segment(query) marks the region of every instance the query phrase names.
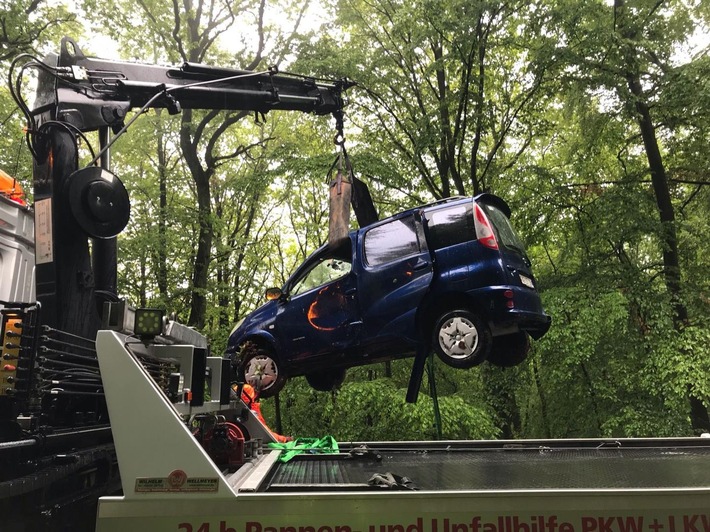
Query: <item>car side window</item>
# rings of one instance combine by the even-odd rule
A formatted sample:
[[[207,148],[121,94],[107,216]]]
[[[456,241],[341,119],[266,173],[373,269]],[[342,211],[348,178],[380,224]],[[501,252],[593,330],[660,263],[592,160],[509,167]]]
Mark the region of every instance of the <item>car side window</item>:
[[[368,265],[375,266],[387,263],[420,252],[420,247],[414,219],[412,216],[406,218],[395,220],[373,228],[365,234],[364,245],[365,259]]]
[[[458,205],[446,208],[436,210],[427,215],[431,246],[435,249],[440,249],[477,238],[476,237],[473,215],[473,204],[471,202],[465,205]]]
[[[351,271],[351,264],[347,261],[334,258],[327,258],[318,263],[301,278],[294,286],[291,291],[291,295],[294,296],[311,290],[319,286],[326,284],[346,275]]]

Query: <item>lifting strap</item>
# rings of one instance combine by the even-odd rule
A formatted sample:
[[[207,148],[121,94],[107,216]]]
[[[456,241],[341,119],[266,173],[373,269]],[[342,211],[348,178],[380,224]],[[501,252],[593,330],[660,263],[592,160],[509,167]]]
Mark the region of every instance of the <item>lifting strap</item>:
[[[350,208],[352,192],[352,184],[349,178],[351,173],[344,145],[343,120],[343,114],[341,110],[333,114],[336,119],[336,127],[337,131],[334,142],[340,149],[334,166],[338,166],[335,178],[330,180],[329,189],[329,227],[328,242],[330,246],[336,247],[348,239],[350,227]]]
[[[336,247],[348,239],[349,231],[350,209],[352,190],[352,185],[348,175],[344,172],[343,165],[344,156],[342,151],[338,158],[338,169],[335,178],[331,180],[330,184],[329,199],[329,227],[328,242],[332,247]]]
[[[345,145],[344,128],[344,115],[343,110],[332,113],[336,120],[336,135],[333,142],[339,147],[339,153],[329,172],[329,177],[332,173],[333,169],[338,168],[334,178],[329,179],[329,228],[328,243],[332,246],[336,246],[347,240],[350,229],[350,206],[352,205],[359,226],[363,227],[376,222],[379,218],[367,185],[362,181],[355,177]]]

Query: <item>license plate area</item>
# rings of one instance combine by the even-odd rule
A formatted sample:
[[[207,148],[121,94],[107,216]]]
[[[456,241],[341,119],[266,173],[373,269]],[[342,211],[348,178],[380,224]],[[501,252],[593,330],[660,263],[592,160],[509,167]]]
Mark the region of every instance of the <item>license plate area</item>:
[[[529,288],[534,289],[535,287],[532,279],[529,277],[523,274],[518,273],[521,283],[525,286]]]

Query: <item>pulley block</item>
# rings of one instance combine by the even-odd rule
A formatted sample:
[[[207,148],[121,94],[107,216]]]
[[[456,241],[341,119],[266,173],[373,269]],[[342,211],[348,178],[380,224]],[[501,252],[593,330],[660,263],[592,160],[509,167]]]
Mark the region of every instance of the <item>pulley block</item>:
[[[69,176],[65,188],[66,197],[73,217],[84,232],[94,238],[107,239],[117,236],[126,226],[130,216],[130,203],[127,191],[119,178],[108,170],[94,166],[78,169]]]

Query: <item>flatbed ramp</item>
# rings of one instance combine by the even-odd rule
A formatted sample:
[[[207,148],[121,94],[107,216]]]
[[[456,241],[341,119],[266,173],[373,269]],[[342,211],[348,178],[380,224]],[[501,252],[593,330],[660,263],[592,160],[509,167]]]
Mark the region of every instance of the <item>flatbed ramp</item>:
[[[263,489],[271,492],[325,489],[340,490],[371,489],[472,490],[606,489],[621,488],[629,489],[638,488],[645,489],[707,487],[710,477],[710,445],[698,445],[698,439],[685,440],[622,440],[558,441],[553,448],[549,442],[528,442],[524,448],[520,443],[469,443],[461,442],[414,444],[370,444],[365,452],[360,445],[352,447],[352,451],[335,457],[302,455],[275,466]]]

